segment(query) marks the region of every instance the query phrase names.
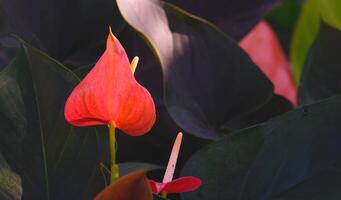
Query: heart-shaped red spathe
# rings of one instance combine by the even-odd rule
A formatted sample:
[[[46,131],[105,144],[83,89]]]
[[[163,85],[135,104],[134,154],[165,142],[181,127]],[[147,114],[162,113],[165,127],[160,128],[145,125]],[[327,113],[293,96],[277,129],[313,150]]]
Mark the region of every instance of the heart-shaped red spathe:
[[[164,183],[160,183],[153,180],[149,180],[149,183],[151,187],[152,193],[157,194],[161,194],[159,193],[166,192],[167,194],[174,193],[180,193],[193,191],[200,187],[200,186],[202,183],[203,182],[199,179],[195,177],[191,176],[185,176],[187,177],[182,177],[174,180],[170,182]]]
[[[87,75],[74,89],[67,100],[65,107],[64,114],[67,121],[73,125],[78,126],[85,126],[109,124],[114,124],[116,128],[120,129],[129,135],[134,136],[142,135],[148,132],[155,122],[156,118],[154,102],[149,92],[136,81],[133,74],[128,58],[124,49],[116,37],[110,32],[108,37],[106,50],[94,67]]]
[[[252,29],[248,35],[239,42],[239,44],[248,54],[251,58],[271,81],[274,85],[275,93],[279,95],[283,96],[289,100],[296,106],[297,89],[294,80],[290,65],[276,35],[270,26],[266,21],[261,21]]]

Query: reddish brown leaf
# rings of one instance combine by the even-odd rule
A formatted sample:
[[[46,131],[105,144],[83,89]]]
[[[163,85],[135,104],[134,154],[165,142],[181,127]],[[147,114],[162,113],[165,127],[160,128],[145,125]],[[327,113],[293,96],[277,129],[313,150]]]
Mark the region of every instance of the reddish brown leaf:
[[[143,170],[138,170],[140,171],[137,171],[127,175],[120,178],[116,181],[112,183],[96,196],[94,200],[151,200],[153,199],[150,187],[148,183],[148,181],[145,175],[147,171]]]

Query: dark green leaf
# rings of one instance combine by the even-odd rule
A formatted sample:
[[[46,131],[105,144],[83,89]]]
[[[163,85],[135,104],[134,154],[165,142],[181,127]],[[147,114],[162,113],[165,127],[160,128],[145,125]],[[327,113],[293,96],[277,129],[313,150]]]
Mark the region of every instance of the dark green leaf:
[[[299,16],[300,6],[300,0],[282,0],[279,6],[274,7],[271,11],[266,17],[266,18],[271,24],[275,24],[276,27],[287,30],[292,31],[292,29],[297,20],[298,14]]]
[[[302,74],[301,81],[299,89],[299,104],[308,104],[341,93],[341,81],[340,77],[341,71],[340,64],[341,66],[341,60],[340,56],[341,48],[341,31],[331,27],[325,23],[321,23],[320,31],[316,40],[310,50],[310,53],[305,64]]]
[[[173,3],[183,9],[196,15],[204,18],[214,23],[226,33],[230,36],[236,40],[240,39],[248,33],[254,25],[266,15],[273,7],[277,6],[282,1],[276,0],[213,0],[209,1],[205,0],[167,0],[167,2]]]
[[[301,0],[282,0],[280,4],[272,9],[270,13],[266,16],[266,20],[270,23],[276,34],[281,43],[281,45],[285,52],[289,52],[290,44],[294,28],[300,13],[301,4]]]
[[[48,53],[50,56],[70,65],[84,65],[96,61],[104,49],[109,25],[111,25],[114,31],[119,31],[123,24],[113,0],[99,0],[95,1],[87,0],[78,1],[60,0],[34,0],[30,1],[22,0],[1,0],[0,5],[3,9],[0,16],[4,15],[5,21],[9,28],[8,32],[13,33],[18,35],[30,44]]]
[[[160,196],[156,195],[154,195],[153,198],[155,200],[168,200]]]
[[[120,176],[123,176],[138,170],[144,169],[145,170],[150,170],[161,169],[162,167],[160,166],[148,163],[129,162],[128,162],[124,163],[119,163]]]
[[[180,127],[191,133],[204,138],[216,138],[220,136],[220,130],[228,121],[257,109],[267,102],[272,96],[273,87],[271,83],[242,50],[229,38],[214,26],[206,21],[183,11],[167,3],[156,0],[117,0],[118,7],[126,21],[141,34],[152,47],[154,51],[158,56],[162,65],[164,78],[164,101],[171,116]]]
[[[339,200],[341,197],[341,190],[339,189],[341,184],[341,174],[340,161],[338,164],[330,167],[330,168],[323,171],[315,176],[310,178],[285,192],[271,199],[274,200],[327,200],[325,199],[332,200]]]
[[[5,159],[1,153],[0,154],[0,199],[3,200],[20,200],[22,196],[22,192],[21,179],[18,175],[11,170]]]
[[[66,98],[78,82],[77,77],[62,65],[45,54],[25,44],[16,57],[0,74],[0,149],[13,169],[21,176],[23,183],[23,199],[44,199],[49,200],[58,199],[92,199],[97,192],[104,186],[104,180],[100,171],[100,162],[106,162],[107,158],[105,154],[108,145],[103,138],[107,134],[97,134],[96,128],[75,128],[65,122],[63,112]]]
[[[176,125],[171,118],[167,112],[164,106],[157,108],[157,120],[152,129],[149,133],[141,137],[132,137],[128,135],[123,133],[119,130],[117,131],[118,151],[118,158],[119,162],[139,162],[152,163],[160,166],[164,166],[167,164],[174,140],[176,138],[177,134],[181,128]],[[191,135],[184,132],[184,136],[180,154],[178,160],[177,166],[179,170],[192,154],[200,149],[212,141],[202,139]],[[152,173],[155,175],[161,175],[156,177],[162,179],[164,174],[164,170],[155,170]],[[154,172],[159,171],[159,173]]]
[[[0,33],[6,32],[5,31],[9,28],[7,27],[8,25],[5,19],[3,7],[3,3],[1,2],[4,0],[0,0]]]
[[[227,124],[227,130],[229,126],[230,127],[235,129],[239,129],[249,127],[256,124],[262,123],[276,116],[284,113],[292,109],[293,109],[293,105],[286,99],[280,96],[276,95],[274,95],[270,101],[269,101],[264,105],[255,111],[248,114],[232,120]]]
[[[291,188],[304,181],[317,177],[322,173],[327,173],[334,163],[341,161],[341,125],[339,121],[341,117],[341,96],[339,95],[318,103],[297,109],[275,118],[264,124],[237,132],[209,145],[194,155],[184,167],[182,175],[193,175],[202,179],[203,183],[199,190],[183,195],[185,200],[201,199],[202,200],[244,200],[248,199],[257,200],[269,199],[271,197],[287,191]],[[341,185],[338,185],[337,189],[331,191],[337,194]],[[312,192],[313,193],[320,188],[315,188]]]
[[[0,71],[5,68],[14,57],[15,57],[17,49],[20,47],[19,43],[12,37],[5,35],[0,35]]]

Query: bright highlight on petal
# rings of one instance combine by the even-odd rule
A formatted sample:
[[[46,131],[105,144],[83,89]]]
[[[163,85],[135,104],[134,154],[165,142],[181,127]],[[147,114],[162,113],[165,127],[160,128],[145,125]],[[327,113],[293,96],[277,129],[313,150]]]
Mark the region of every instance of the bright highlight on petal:
[[[190,176],[183,177],[173,180],[172,181],[174,173],[179,152],[183,136],[184,135],[180,132],[179,132],[173,146],[171,154],[164,177],[162,183],[157,182],[153,180],[149,180],[149,183],[151,187],[152,192],[155,194],[162,194],[165,198],[167,194],[172,193],[176,193],[189,192],[195,190],[201,186],[202,182],[202,181],[196,177]]]
[[[274,85],[275,93],[284,97],[291,101],[296,106],[297,89],[294,80],[290,65],[282,48],[275,34],[270,26],[265,21],[261,21],[246,37],[241,40],[239,44],[241,48],[245,50],[251,58],[260,68],[271,81]]]
[[[178,156],[180,149],[182,141],[183,135],[181,132],[179,132],[174,143],[171,154],[169,160],[166,170],[163,180],[163,183],[166,183],[172,181],[175,170],[176,165]]]
[[[142,135],[148,132],[154,124],[156,118],[154,102],[149,92],[136,81],[133,75],[138,62],[138,57],[134,58],[131,65],[124,49],[116,37],[110,32],[108,37],[106,50],[94,67],[72,92],[66,103],[64,114],[67,121],[76,126],[86,126],[108,124],[113,123],[115,127],[120,129],[129,135],[136,136]]]

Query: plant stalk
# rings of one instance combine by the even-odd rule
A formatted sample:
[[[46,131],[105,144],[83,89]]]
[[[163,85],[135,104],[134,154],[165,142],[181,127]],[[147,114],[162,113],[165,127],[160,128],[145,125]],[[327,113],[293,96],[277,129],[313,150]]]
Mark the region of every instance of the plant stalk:
[[[115,181],[119,178],[119,169],[117,164],[116,163],[116,142],[115,129],[115,125],[114,123],[110,123],[109,126],[109,142],[110,148],[111,166],[111,172],[110,181],[111,183]]]

